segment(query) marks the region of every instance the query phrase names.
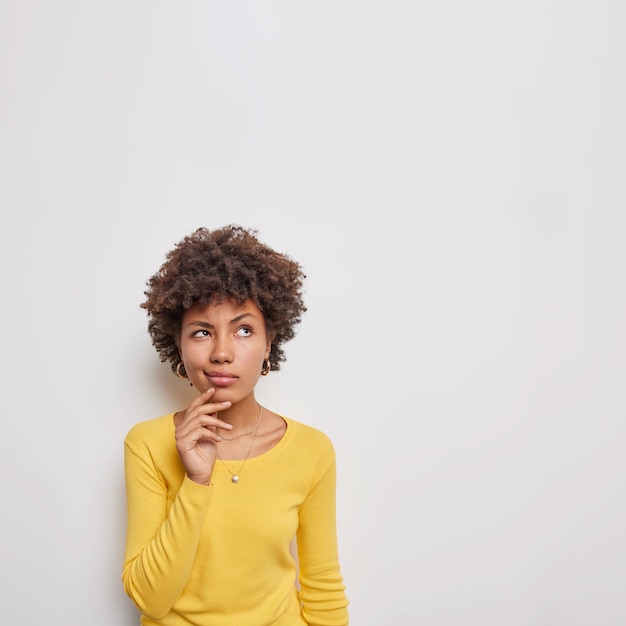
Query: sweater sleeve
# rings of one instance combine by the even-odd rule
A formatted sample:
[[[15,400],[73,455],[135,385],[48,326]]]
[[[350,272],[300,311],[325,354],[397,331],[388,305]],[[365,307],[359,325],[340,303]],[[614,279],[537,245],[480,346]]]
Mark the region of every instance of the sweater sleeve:
[[[346,626],[348,622],[347,600],[339,563],[336,526],[336,466],[333,450],[331,458],[322,470],[318,480],[313,484],[307,497],[300,510],[297,536],[302,608],[304,616],[310,626]]]
[[[168,513],[167,508],[167,487],[153,463],[147,449],[132,445],[127,437],[125,444],[125,472],[128,516],[126,548],[122,577],[125,591],[143,614],[154,619],[160,619],[167,615],[188,581],[194,561],[212,488],[198,485],[185,476],[179,491]]]

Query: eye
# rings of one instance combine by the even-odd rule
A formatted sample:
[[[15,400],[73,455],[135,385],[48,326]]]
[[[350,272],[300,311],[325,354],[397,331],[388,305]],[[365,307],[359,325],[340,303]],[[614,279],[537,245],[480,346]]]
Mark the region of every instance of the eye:
[[[196,337],[201,338],[210,336],[209,335],[209,331],[205,329],[202,329],[195,331],[192,333],[192,337]]]
[[[252,334],[252,330],[253,329],[248,326],[243,326],[239,328],[238,328],[236,332],[237,336],[243,337],[247,337],[251,335]]]

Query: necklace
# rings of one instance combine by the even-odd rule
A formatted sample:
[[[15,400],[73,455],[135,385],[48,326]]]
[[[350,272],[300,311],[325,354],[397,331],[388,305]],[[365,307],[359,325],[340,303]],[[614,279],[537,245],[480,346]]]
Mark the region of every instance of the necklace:
[[[260,424],[262,416],[262,408],[259,404],[260,409],[259,416],[256,425],[250,431],[242,433],[233,437],[227,437],[222,435],[218,433],[221,438],[226,441],[233,441],[238,439],[241,437],[251,434],[256,433]]]
[[[251,452],[253,446],[256,439],[257,431],[261,419],[262,413],[262,406],[261,411],[259,417],[256,427],[248,434],[254,433],[251,444],[245,457],[238,471],[234,474],[222,458],[217,453],[217,457],[224,466],[231,476],[231,482],[236,485],[239,481],[239,475],[242,471],[246,463]]]

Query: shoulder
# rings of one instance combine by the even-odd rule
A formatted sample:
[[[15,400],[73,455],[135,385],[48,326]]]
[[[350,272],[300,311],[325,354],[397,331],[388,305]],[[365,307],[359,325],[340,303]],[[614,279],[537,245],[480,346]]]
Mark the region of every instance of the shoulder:
[[[160,417],[136,423],[128,432],[124,441],[126,445],[135,448],[150,447],[162,441],[170,441],[173,430],[173,415],[171,413]]]
[[[300,447],[317,456],[332,459],[335,457],[335,451],[331,440],[324,432],[310,425],[285,417],[284,418],[288,426],[288,430],[292,430],[292,440],[296,446]]]
[[[327,480],[333,481],[336,469],[336,457],[334,447],[329,437],[322,431],[304,423],[285,418],[288,425],[288,432],[292,431],[288,441],[288,458],[290,471],[300,476],[306,481],[309,491],[322,481]]]

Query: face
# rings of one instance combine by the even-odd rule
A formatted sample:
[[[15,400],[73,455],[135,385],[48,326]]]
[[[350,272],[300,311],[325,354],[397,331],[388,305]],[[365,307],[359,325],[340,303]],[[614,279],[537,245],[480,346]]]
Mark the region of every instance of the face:
[[[264,360],[269,357],[271,343],[266,332],[264,317],[257,305],[248,300],[242,304],[228,299],[219,304],[195,305],[184,314],[181,325],[180,352],[188,376],[195,388],[201,392],[215,387],[214,401],[230,400],[233,404],[251,395],[258,380]]]

